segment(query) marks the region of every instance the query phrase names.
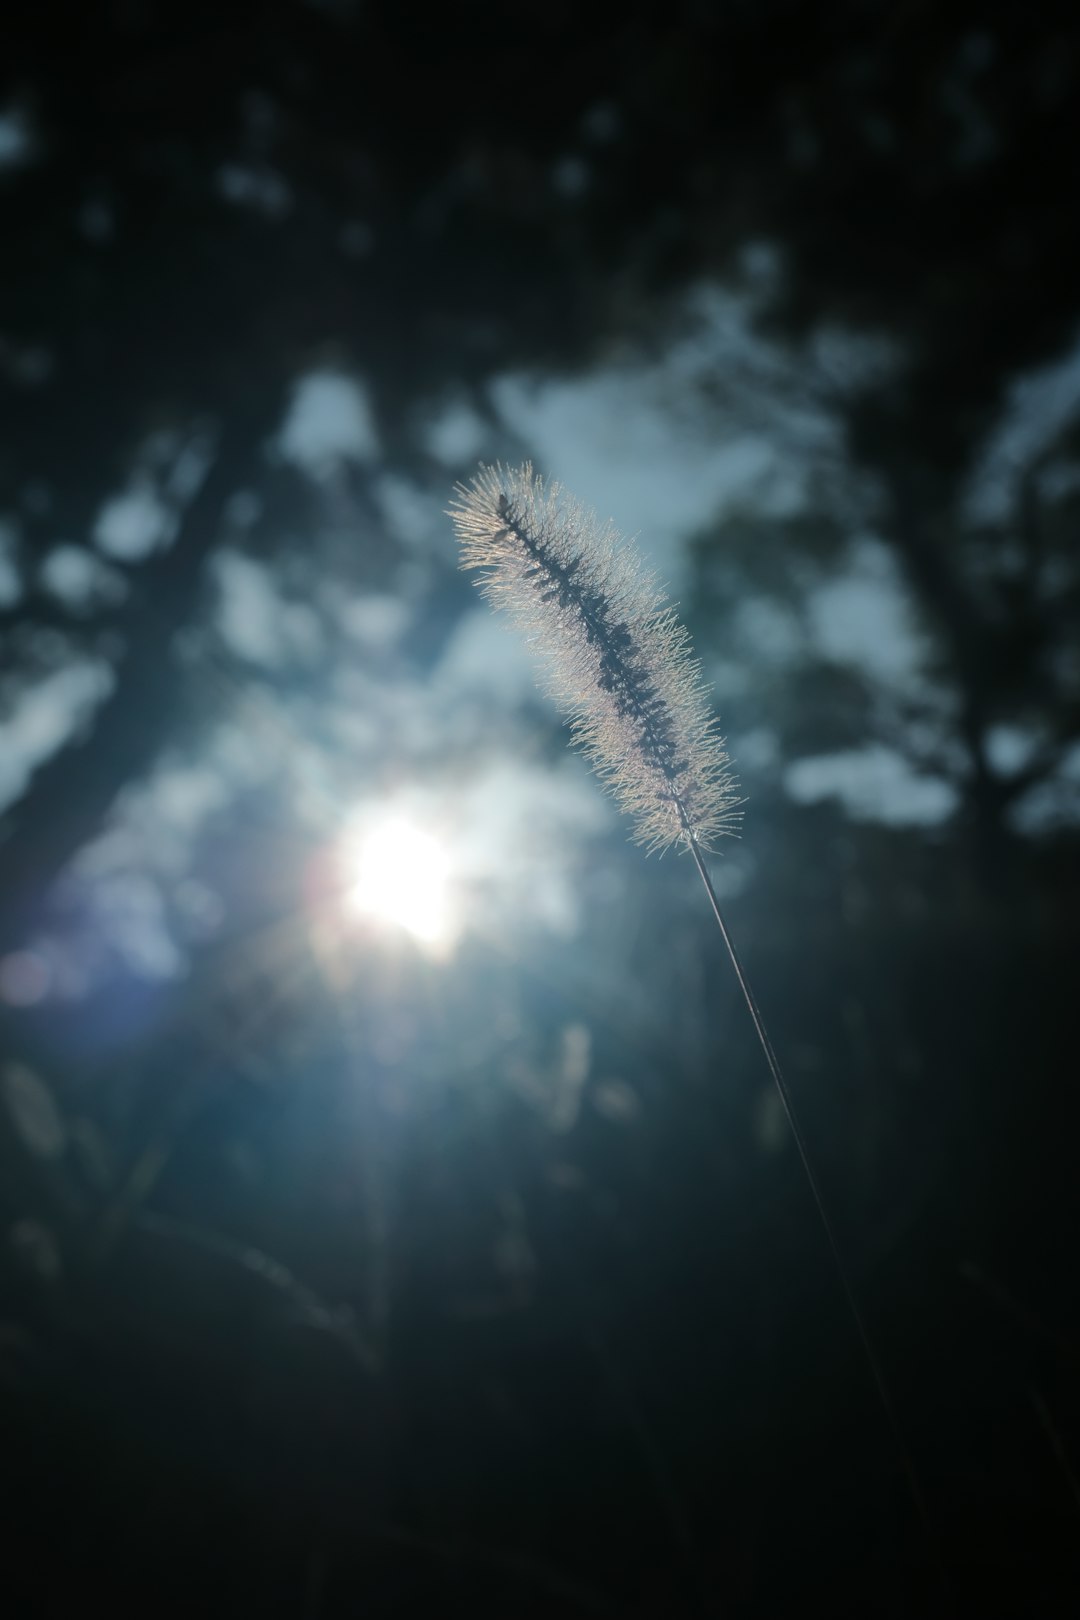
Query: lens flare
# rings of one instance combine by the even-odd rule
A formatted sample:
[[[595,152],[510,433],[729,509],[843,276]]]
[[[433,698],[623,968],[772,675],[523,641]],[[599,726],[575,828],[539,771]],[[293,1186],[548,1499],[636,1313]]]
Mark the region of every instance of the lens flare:
[[[435,948],[447,944],[453,931],[450,901],[450,863],[446,849],[437,837],[398,816],[376,822],[350,840],[345,851],[348,880],[345,903],[354,914],[397,926],[425,945]]]

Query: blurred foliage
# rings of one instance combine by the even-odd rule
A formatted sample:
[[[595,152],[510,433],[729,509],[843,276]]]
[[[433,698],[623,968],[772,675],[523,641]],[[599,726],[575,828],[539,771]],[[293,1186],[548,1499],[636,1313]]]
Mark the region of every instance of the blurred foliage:
[[[1080,1440],[1073,1089],[1080,587],[1076,412],[1045,413],[1035,449],[1002,450],[999,500],[975,510],[969,490],[1009,419],[1036,420],[1032,383],[1077,341],[1080,35],[1073,7],[758,4],[634,6],[600,27],[562,3],[419,14],[340,0],[215,8],[128,0],[75,10],[45,1],[7,20],[0,87],[4,297],[0,313],[0,514],[15,584],[0,596],[0,702],[8,720],[43,683],[86,665],[99,673],[80,725],[43,748],[1,814],[0,1408],[9,1486],[10,1611],[52,1613],[84,1600],[142,1612],[391,1613],[447,1602],[471,1613],[938,1613],[943,1597],[715,930],[685,865],[642,861],[610,821],[548,826],[536,782],[578,783],[546,708],[450,687],[443,662],[470,604],[440,509],[475,452],[435,453],[430,426],[451,408],[470,415],[486,457],[529,453],[498,404],[498,379],[572,377],[690,353],[662,405],[668,420],[718,447],[752,430],[806,477],[801,501],[784,505],[773,473],[696,535],[683,603],[753,789],[746,841],[718,870],[920,1467],[959,1612],[1073,1614]],[[522,843],[476,928],[445,961],[341,926],[326,853],[351,803],[415,786],[454,802],[510,755],[525,769]],[[954,812],[922,824],[858,818],[833,797],[793,804],[791,766],[871,741],[953,796]],[[821,593],[852,577],[912,619],[917,670],[843,656],[821,631]],[[303,377],[360,378],[372,422],[320,468],[282,448]],[[144,973],[109,938],[100,894],[112,883],[112,928],[151,909],[177,958]],[[700,290],[734,287],[761,347],[715,346]],[[105,544],[102,514],[125,493],[158,517],[157,545]],[[272,600],[269,648],[228,630],[229,581]],[[37,995],[43,939],[83,993]],[[1027,740],[1021,758],[1000,758],[1002,728]],[[56,587],[61,549],[82,583]]]

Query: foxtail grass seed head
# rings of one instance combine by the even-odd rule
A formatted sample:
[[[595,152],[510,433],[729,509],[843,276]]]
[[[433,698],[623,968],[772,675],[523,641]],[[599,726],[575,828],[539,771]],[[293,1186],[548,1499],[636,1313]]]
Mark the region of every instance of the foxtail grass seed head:
[[[507,610],[542,661],[547,690],[570,723],[573,736],[633,824],[635,839],[651,850],[675,846],[711,849],[719,835],[736,832],[740,814],[736,785],[687,630],[631,542],[554,483],[545,483],[528,462],[519,468],[483,467],[467,486],[457,486],[450,511],[461,546],[461,567],[482,570],[481,589],[494,606]]]
[[[461,545],[461,566],[483,571],[482,589],[493,605],[507,609],[543,661],[548,689],[570,722],[573,734],[634,824],[636,839],[651,849],[688,848],[700,874],[801,1157],[839,1277],[920,1516],[931,1535],[925,1501],[880,1362],[834,1234],[790,1094],[759,1007],[728,928],[702,856],[719,835],[736,830],[740,804],[729,761],[689,639],[672,606],[632,545],[554,483],[546,485],[527,462],[521,468],[483,467],[468,486],[458,486],[450,510]]]

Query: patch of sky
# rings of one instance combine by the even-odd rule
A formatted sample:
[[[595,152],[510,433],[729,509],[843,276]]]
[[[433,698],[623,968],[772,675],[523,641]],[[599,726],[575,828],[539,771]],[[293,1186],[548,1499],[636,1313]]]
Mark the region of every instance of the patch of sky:
[[[782,669],[791,666],[803,656],[805,651],[805,635],[799,617],[793,608],[764,596],[753,596],[740,601],[735,610],[733,626],[736,644],[745,650],[751,665],[764,665]]]
[[[278,441],[278,448],[284,457],[317,479],[331,478],[343,462],[373,463],[380,457],[380,446],[367,390],[358,379],[335,370],[316,370],[297,381]]]
[[[225,548],[214,557],[213,572],[218,591],[216,625],[231,652],[256,666],[275,667],[292,660],[307,660],[317,655],[323,643],[323,632],[317,613],[307,604],[287,601],[280,593],[270,568],[235,550]]]
[[[453,843],[464,878],[474,888],[479,906],[487,892],[504,920],[508,909],[561,937],[573,937],[583,924],[581,901],[572,866],[585,840],[611,831],[615,812],[580,759],[571,754],[556,768],[500,761],[479,772],[470,772],[455,798]]]
[[[326,726],[340,752],[340,758],[351,762],[356,771],[382,768],[390,761],[398,770],[404,762],[420,763],[445,756],[447,717],[430,680],[410,678],[403,670],[395,670],[389,679],[384,670],[362,668],[356,663],[336,672],[332,706],[326,710]]]
[[[482,696],[488,704],[514,709],[536,697],[536,669],[523,638],[502,618],[485,607],[466,614],[460,619],[448,643],[437,672],[436,681],[440,693],[451,698],[474,695]]]
[[[779,740],[775,732],[765,727],[757,727],[749,731],[729,737],[729,748],[737,768],[757,773],[769,770],[778,763],[780,756]]]
[[[211,818],[227,810],[235,794],[250,778],[251,726],[244,728],[248,752],[231,747],[229,727],[221,726],[198,757],[167,753],[143,781],[129,785],[116,801],[104,831],[80,851],[64,879],[65,891],[83,917],[92,919],[89,938],[75,932],[66,942],[58,937],[46,942],[49,950],[67,963],[73,994],[85,996],[112,973],[110,951],[142,978],[173,978],[185,969],[188,945],[210,936],[221,921],[222,905],[217,895],[192,870],[195,847]],[[262,775],[279,768],[255,742]]]
[[[65,544],[53,548],[42,561],[39,572],[42,587],[74,614],[89,613],[101,607],[115,604],[125,597],[128,587],[123,577],[87,548]]]
[[[847,572],[815,587],[807,596],[806,609],[811,641],[821,657],[855,668],[869,681],[899,693],[914,693],[924,686],[923,672],[928,650],[927,637],[918,625],[915,606],[907,590],[892,552],[881,542],[865,535],[854,542],[850,549]]]
[[[1029,837],[1044,837],[1080,825],[1080,742],[1073,744],[1064,754],[1056,770],[1049,776],[1018,797],[1008,812],[1008,822],[1016,832]]]
[[[784,788],[792,799],[801,804],[813,804],[830,798],[838,800],[852,820],[884,823],[893,827],[918,826],[929,827],[943,823],[958,807],[958,794],[954,786],[942,777],[920,774],[901,753],[876,742],[865,747],[808,757],[792,762],[783,773]]]
[[[145,980],[167,980],[177,978],[186,967],[186,956],[175,939],[169,925],[165,901],[160,886],[144,872],[130,871],[115,874],[95,888],[94,901],[95,917],[116,953],[129,969]]]
[[[99,550],[112,560],[126,563],[137,562],[168,546],[174,537],[177,524],[176,516],[162,500],[151,482],[143,478],[136,478],[126,491],[107,500],[101,509],[93,529],[93,540]]]
[[[732,701],[752,693],[755,685],[754,669],[748,658],[735,659],[707,654],[703,660],[703,671],[706,682],[713,691],[715,704],[722,712]],[[779,662],[786,663],[786,657],[781,656]]]
[[[768,277],[757,292],[700,288],[687,303],[687,329],[657,358],[622,359],[580,378],[547,380],[526,374],[503,375],[492,386],[492,401],[505,428],[531,448],[543,469],[639,541],[650,561],[677,591],[686,577],[685,540],[731,507],[750,507],[765,518],[789,516],[803,509],[823,468],[846,467],[842,422],[827,403],[841,372],[850,387],[892,363],[882,346],[834,332],[819,339],[820,356],[789,352],[761,336],[754,328],[755,313],[767,291]]]
[[[394,538],[405,545],[418,550],[441,551],[448,555],[452,554],[452,535],[444,510],[450,490],[441,491],[436,495],[427,493],[415,482],[399,475],[386,473],[378,478],[375,488],[375,496],[382,516]]]
[[[213,462],[214,446],[210,434],[197,434],[184,442],[178,442],[171,436],[162,436],[164,441],[158,453],[164,470],[164,486],[169,496],[182,503],[191,500],[199,490]]]
[[[479,459],[487,448],[491,427],[479,413],[465,401],[461,399],[447,402],[432,414],[424,435],[425,449],[446,466],[455,468]]]
[[[1080,415],[1080,334],[1061,358],[1023,373],[1010,385],[997,427],[992,431],[969,480],[964,501],[964,513],[969,522],[980,524],[1003,523],[1014,509],[1024,475],[1039,457],[1053,450],[1055,444]]]
[[[987,760],[991,768],[996,774],[1006,777],[1015,775],[1026,767],[1034,757],[1039,747],[1039,738],[1032,728],[1012,723],[999,723],[988,728],[984,737],[984,748]]]
[[[570,382],[539,382],[519,377],[505,377],[494,385],[494,401],[504,422],[534,451],[539,465],[579,498],[613,520],[624,536],[634,536],[644,554],[676,590],[686,578],[681,543],[689,533],[711,520],[724,503],[746,495],[759,481],[769,463],[768,447],[745,439],[735,444],[706,446],[688,442],[658,401],[634,387],[634,379],[612,372]]]
[[[108,666],[100,661],[78,660],[57,669],[18,694],[7,717],[0,724],[0,811],[17,801],[26,789],[35,769],[49,759],[59,748],[76,736],[112,690],[114,677]]]
[[[407,630],[413,618],[413,607],[399,596],[382,593],[365,593],[334,602],[334,612],[344,631],[370,653],[386,655],[395,647]]]
[[[227,775],[209,759],[186,760],[169,755],[155,767],[146,781],[131,785],[121,794],[104,832],[81,852],[74,865],[78,876],[94,881],[142,865],[164,875],[183,876],[192,844],[210,816],[227,806],[233,789]]]

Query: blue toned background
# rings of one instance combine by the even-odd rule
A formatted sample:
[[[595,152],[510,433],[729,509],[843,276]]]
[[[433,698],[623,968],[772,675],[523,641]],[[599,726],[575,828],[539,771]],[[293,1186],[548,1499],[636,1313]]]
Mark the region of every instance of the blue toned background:
[[[7,21],[0,73],[0,1410],[9,1538],[0,1599],[12,1613],[343,1615],[1073,1615],[1080,1592],[1075,1020],[1080,812],[1080,242],[1080,28],[1067,6],[636,6],[602,29],[565,4],[471,7],[438,20],[348,1],[66,7],[42,2]],[[690,626],[747,798],[744,832],[712,860],[714,879],[765,1010],[925,1493],[936,1557],[914,1507],[763,1059],[691,862],[643,857],[536,686],[529,652],[459,572],[448,501],[481,461],[530,459],[637,540]]]

